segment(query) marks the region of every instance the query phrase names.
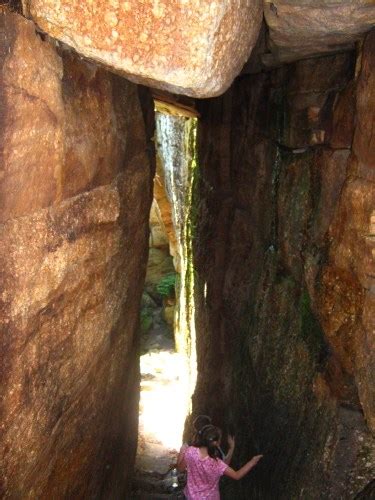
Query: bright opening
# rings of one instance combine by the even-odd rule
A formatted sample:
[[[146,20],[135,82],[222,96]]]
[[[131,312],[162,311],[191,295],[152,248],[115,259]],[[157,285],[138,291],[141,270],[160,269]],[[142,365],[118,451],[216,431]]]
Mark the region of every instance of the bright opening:
[[[163,478],[175,460],[182,441],[185,420],[191,409],[191,396],[195,387],[196,369],[194,314],[194,277],[192,260],[193,216],[193,188],[197,165],[195,149],[197,114],[191,109],[161,99],[155,95],[157,167],[154,183],[154,197],[150,219],[150,237],[149,260],[141,316],[142,331],[141,354],[141,385],[138,447],[136,464],[137,474],[158,474]]]

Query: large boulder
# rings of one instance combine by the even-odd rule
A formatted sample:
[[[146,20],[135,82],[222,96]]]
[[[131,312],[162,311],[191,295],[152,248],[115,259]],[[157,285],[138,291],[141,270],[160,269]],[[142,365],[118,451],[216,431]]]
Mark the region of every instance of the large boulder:
[[[123,494],[136,452],[139,378],[137,337],[139,306],[147,258],[148,214],[151,201],[151,170],[147,156],[145,128],[136,86],[69,54],[56,52],[54,45],[36,33],[34,23],[3,10],[0,16],[0,147],[0,258],[1,280],[0,303],[0,399],[1,427],[0,434],[0,498],[120,498]]]
[[[269,28],[270,43],[272,55],[264,60],[268,63],[290,62],[306,57],[353,48],[355,42],[361,38],[363,34],[370,30],[375,25],[375,3],[371,0],[264,0],[264,10],[265,18]]]
[[[225,2],[198,0],[193,2],[186,0],[175,2],[152,0],[141,1],[91,0],[84,2],[77,0],[24,0],[24,9],[44,31],[74,48],[82,55],[91,58],[125,74],[135,82],[197,97],[206,97],[220,94],[229,86],[248,58],[257,38],[262,19],[262,0],[232,0]]]

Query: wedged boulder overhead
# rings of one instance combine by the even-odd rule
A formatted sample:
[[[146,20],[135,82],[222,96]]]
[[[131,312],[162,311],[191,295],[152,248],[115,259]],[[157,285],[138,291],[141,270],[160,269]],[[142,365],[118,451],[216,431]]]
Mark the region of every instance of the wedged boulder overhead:
[[[222,93],[230,84],[248,58],[257,38],[262,18],[262,0],[232,0],[224,2],[202,0],[173,2],[154,0],[121,2],[114,0],[106,2],[95,0],[85,2],[75,0],[24,0],[24,10],[32,17],[43,31],[73,47],[81,54],[122,72],[137,83],[197,97],[208,97]]]
[[[0,498],[121,498],[136,452],[139,378],[137,333],[139,306],[147,258],[148,214],[151,201],[152,172],[147,154],[146,132],[136,86],[68,53],[57,53],[53,44],[37,34],[33,23],[16,14],[0,11],[0,238],[0,403],[1,423],[0,434]]]
[[[270,43],[272,56],[267,56],[266,63],[278,63],[289,62],[316,55],[353,48],[353,44],[365,33],[375,25],[375,5],[373,0],[276,0],[264,0],[264,15],[269,28]]]

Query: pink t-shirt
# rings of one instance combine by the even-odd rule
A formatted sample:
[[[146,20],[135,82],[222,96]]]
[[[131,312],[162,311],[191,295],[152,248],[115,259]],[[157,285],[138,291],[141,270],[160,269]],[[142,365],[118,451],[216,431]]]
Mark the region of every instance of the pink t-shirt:
[[[187,468],[187,484],[184,493],[188,500],[220,500],[219,486],[218,486],[220,478],[228,467],[229,466],[219,459],[216,460],[208,456],[204,458],[201,458],[199,448],[190,446],[185,451],[184,457]]]

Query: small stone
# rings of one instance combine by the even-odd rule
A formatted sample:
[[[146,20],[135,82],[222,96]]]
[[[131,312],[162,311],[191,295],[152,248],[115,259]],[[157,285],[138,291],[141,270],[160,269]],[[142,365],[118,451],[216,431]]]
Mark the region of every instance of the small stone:
[[[118,22],[118,20],[117,15],[113,12],[107,12],[104,17],[104,19],[105,23],[111,27],[113,27],[117,26]]]

